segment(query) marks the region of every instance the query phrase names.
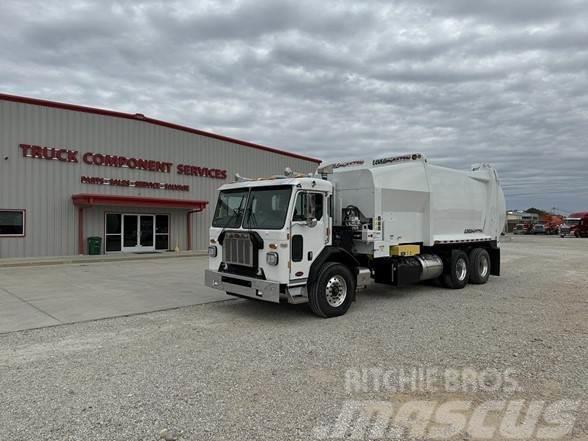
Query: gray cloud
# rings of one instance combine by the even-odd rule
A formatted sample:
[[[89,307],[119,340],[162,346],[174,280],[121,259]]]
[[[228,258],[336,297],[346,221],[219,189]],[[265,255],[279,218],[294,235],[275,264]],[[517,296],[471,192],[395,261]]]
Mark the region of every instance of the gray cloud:
[[[479,0],[475,1],[463,0],[445,0],[441,2],[432,0],[424,3],[431,6],[433,13],[453,17],[465,16],[495,22],[504,22],[518,25],[528,23],[548,22],[572,16],[579,12],[585,12],[585,6],[582,0],[559,0],[555,2],[547,0]]]
[[[53,2],[5,0],[0,7],[0,91],[133,112],[332,160],[422,151],[438,164],[462,168],[478,162],[492,162],[498,167],[510,207],[541,206],[576,210],[588,208],[588,109],[588,5],[578,0],[519,0],[515,1],[415,0],[345,2],[336,0],[316,1],[237,0],[229,1],[95,1]]]

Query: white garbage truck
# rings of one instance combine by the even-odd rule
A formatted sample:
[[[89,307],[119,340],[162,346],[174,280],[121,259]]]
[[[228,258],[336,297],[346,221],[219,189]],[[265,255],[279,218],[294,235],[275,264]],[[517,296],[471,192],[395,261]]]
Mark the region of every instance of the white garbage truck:
[[[279,303],[308,303],[313,312],[323,318],[344,315],[356,297],[356,290],[371,283],[398,286],[429,280],[451,289],[464,288],[468,283],[485,284],[491,275],[500,276],[500,237],[505,221],[505,200],[495,169],[487,164],[474,165],[470,171],[460,171],[430,164],[424,155],[416,153],[370,160],[358,160],[321,165],[313,175],[296,174],[287,168],[284,175],[252,179],[236,176],[236,182],[221,186],[210,232],[209,267],[205,274],[205,284],[233,296]]]

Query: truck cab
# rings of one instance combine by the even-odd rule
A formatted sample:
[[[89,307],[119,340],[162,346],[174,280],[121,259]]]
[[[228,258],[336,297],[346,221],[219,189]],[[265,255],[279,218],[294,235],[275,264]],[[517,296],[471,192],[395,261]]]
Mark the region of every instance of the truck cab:
[[[560,234],[562,238],[568,234],[577,237],[588,237],[588,212],[579,212],[575,213],[572,213],[566,218],[565,223],[560,229]]]
[[[207,284],[234,295],[274,302],[302,303],[307,301],[306,284],[313,263],[326,246],[330,245],[332,240],[331,199],[333,189],[332,184],[319,178],[302,177],[290,178],[289,177],[238,182],[220,187],[218,200],[210,230],[209,269],[206,274]]]

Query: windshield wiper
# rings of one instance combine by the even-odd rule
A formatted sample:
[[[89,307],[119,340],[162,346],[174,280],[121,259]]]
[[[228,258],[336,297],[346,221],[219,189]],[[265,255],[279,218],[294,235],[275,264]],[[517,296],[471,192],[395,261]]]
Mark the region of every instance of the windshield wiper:
[[[242,214],[242,210],[243,202],[247,199],[245,196],[241,199],[239,207],[235,209],[233,209],[232,208],[233,212],[227,220],[223,226],[220,234],[222,235],[226,228],[228,228],[235,217],[240,215]]]

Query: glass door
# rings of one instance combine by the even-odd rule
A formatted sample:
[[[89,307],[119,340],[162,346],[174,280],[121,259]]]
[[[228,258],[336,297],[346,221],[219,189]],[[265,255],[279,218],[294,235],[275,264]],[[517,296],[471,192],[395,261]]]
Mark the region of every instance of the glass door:
[[[135,251],[136,248],[138,248],[138,230],[137,225],[138,217],[135,215],[123,215],[123,244],[122,251]]]
[[[105,250],[108,254],[108,252],[120,252],[122,249],[122,215],[117,213],[106,213],[105,220],[106,225],[105,232]]]
[[[122,236],[123,240],[122,247],[122,252],[144,252],[155,251],[155,215],[149,215],[123,214],[122,231]]]
[[[139,218],[140,219],[139,223],[140,227],[139,234],[139,246],[142,248],[149,248],[155,251],[154,243],[155,227],[154,229],[155,221],[155,216],[151,215],[140,215]]]

